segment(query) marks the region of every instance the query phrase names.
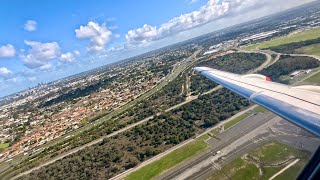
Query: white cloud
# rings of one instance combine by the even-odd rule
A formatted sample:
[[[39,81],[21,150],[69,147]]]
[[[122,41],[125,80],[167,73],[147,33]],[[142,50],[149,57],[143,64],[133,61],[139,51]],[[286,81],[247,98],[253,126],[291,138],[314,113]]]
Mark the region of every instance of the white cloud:
[[[31,46],[31,49],[29,50],[27,55],[22,55],[21,58],[23,62],[24,62],[26,66],[33,69],[33,68],[37,68],[48,64],[50,60],[52,60],[60,56],[60,48],[57,42],[41,43],[42,42],[28,41],[24,41],[26,45]]]
[[[163,24],[158,28],[157,27],[145,24],[142,28],[131,30],[127,33],[126,37],[127,41],[132,42],[146,42],[161,39],[169,36],[173,34],[193,28],[207,23],[213,21],[226,15],[237,9],[243,8],[246,6],[253,6],[257,0],[244,0],[228,1],[224,1],[219,3],[215,0],[209,0],[207,4],[199,9],[201,10],[196,11],[176,17],[172,19],[168,22]]]
[[[25,23],[24,28],[25,30],[31,32],[36,30],[37,28],[37,22],[33,20],[29,20]]]
[[[62,61],[71,62],[75,59],[74,55],[72,53],[68,52],[69,53],[61,54],[60,58]]]
[[[114,37],[116,38],[120,38],[122,36],[119,34],[115,34]]]
[[[110,42],[112,36],[112,32],[107,28],[106,24],[103,24],[99,25],[98,23],[90,21],[86,26],[80,26],[80,28],[75,30],[76,36],[77,38],[82,39],[89,39],[90,41],[90,43],[88,47],[87,48],[88,51],[92,52],[96,52],[104,50],[105,47],[108,42]]]
[[[126,33],[126,38],[128,42],[145,42],[150,41],[156,38],[159,34],[158,30],[157,28],[150,25],[145,24],[142,28],[138,28],[133,30],[128,31],[127,35]]]
[[[189,4],[192,4],[198,2],[200,0],[188,0]]]
[[[71,62],[75,60],[76,56],[79,56],[80,54],[80,52],[76,50],[72,52],[68,52],[63,54],[62,53],[59,59],[64,62]]]
[[[44,65],[40,67],[39,66],[39,70],[44,71],[49,71],[53,69],[53,68],[52,64],[49,63]]]
[[[7,57],[11,57],[15,56],[15,51],[16,53],[14,46],[10,44],[5,45],[1,46],[0,47],[0,58],[5,57],[3,58]]]
[[[17,83],[18,82],[18,78],[15,77],[5,80],[10,83]]]
[[[107,50],[111,53],[116,52],[118,52],[124,50],[126,47],[124,44],[120,44],[122,45],[114,46],[112,47]]]
[[[32,82],[35,82],[37,79],[37,77],[33,76],[32,77],[28,77],[27,79]]]
[[[174,34],[194,28],[223,18],[231,16],[236,16],[257,9],[266,7],[270,8],[274,8],[275,5],[280,6],[293,7],[298,4],[302,4],[311,0],[285,0],[281,1],[275,0],[209,0],[205,5],[198,10],[193,12],[176,17],[158,27],[146,24],[143,27],[131,30],[127,32],[126,37],[127,42],[132,44],[143,43],[163,39]]]
[[[13,73],[8,69],[5,67],[0,67],[0,77],[6,78],[7,77]]]
[[[79,54],[81,53],[77,50],[73,51],[73,53],[77,56],[81,55]]]
[[[115,30],[119,28],[118,26],[110,26],[109,29],[111,30]]]

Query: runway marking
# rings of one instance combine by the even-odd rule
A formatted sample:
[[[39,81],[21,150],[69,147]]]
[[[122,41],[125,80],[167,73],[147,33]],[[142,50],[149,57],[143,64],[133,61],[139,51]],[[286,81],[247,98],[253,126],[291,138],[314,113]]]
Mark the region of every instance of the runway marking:
[[[274,174],[271,178],[268,179],[271,180],[272,180],[279,175],[289,168],[297,163],[300,159],[299,158],[289,164],[278,172],[279,173]]]

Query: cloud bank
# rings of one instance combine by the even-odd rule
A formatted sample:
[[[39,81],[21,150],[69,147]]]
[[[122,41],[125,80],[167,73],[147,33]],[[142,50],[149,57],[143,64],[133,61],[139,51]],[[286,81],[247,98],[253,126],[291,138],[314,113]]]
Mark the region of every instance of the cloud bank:
[[[283,6],[293,7],[297,5],[303,4],[311,0],[284,0],[280,2],[277,0],[209,0],[206,4],[197,11],[181,15],[172,19],[165,23],[160,25],[159,27],[146,24],[139,28],[133,29],[128,31],[125,37],[127,42],[132,44],[143,43],[163,39],[167,37],[171,36],[180,32],[192,29],[196,27],[204,25],[213,21],[221,19],[226,17],[244,13],[257,9],[266,7],[275,8],[274,6],[277,5],[277,7]]]

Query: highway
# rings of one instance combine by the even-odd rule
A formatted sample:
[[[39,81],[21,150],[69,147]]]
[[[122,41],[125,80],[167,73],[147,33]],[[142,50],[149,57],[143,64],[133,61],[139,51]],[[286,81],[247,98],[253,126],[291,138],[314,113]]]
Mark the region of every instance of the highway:
[[[120,109],[112,113],[107,115],[107,117],[101,118],[104,120],[98,119],[94,124],[90,124],[84,129],[82,127],[81,131],[90,128],[88,127],[93,128],[98,125],[107,120],[111,120],[110,117],[112,117],[116,114],[119,114],[124,111],[133,106],[138,102],[149,97],[167,85],[171,81],[178,77],[179,74],[193,65],[197,62],[196,55],[202,50],[201,48],[188,58],[183,61],[178,63],[179,65],[176,64],[170,74],[155,87],[151,90],[142,95],[138,98],[131,102],[125,105]],[[99,138],[91,142],[75,148],[68,151],[48,160],[40,165],[29,170],[19,174],[13,177],[12,180],[22,176],[30,173],[33,171],[50,164],[67,156],[77,152],[89,146],[102,142],[104,138],[111,137],[128,130],[133,128],[148,121],[149,120],[154,118],[154,116],[150,116],[140,121],[123,128],[108,135]],[[181,106],[191,101],[187,101],[177,105],[164,111],[166,112],[170,111]],[[15,164],[19,164],[24,158],[15,161]],[[72,136],[75,132],[71,133],[73,134],[68,134],[68,136]],[[7,166],[3,166],[8,168],[11,166],[8,164]],[[79,130],[76,131],[79,132]]]
[[[110,134],[99,138],[91,142],[75,148],[48,160],[40,165],[29,170],[19,174],[13,177],[12,180],[22,176],[30,173],[33,171],[50,164],[67,156],[77,152],[89,146],[96,144],[100,142],[105,138],[114,136],[118,134],[133,128],[150,120],[154,118],[154,116],[150,116],[136,123],[129,125],[126,127]],[[164,87],[168,82],[177,78],[179,74],[196,63],[196,55],[203,49],[200,49],[191,56],[182,62],[181,62],[179,66],[175,65],[171,73],[167,76],[165,80],[161,81],[164,83],[161,83],[151,90],[138,98],[140,99],[149,97],[160,89]],[[187,100],[181,103],[167,109],[163,112],[168,112],[184,105],[198,98],[200,96],[190,96]],[[270,63],[272,59],[271,55],[264,53],[267,58],[265,62],[261,65],[255,69],[250,71],[249,73],[253,73],[258,71],[266,67]],[[121,108],[120,112],[129,108],[135,104],[136,100],[133,102],[131,102],[124,106],[126,107],[122,109]],[[208,94],[218,90],[222,88],[221,86],[218,86],[209,91],[203,94]],[[99,119],[95,124],[97,125],[101,123]],[[104,121],[108,118],[104,118],[103,117]],[[22,161],[20,161],[15,163],[17,164]],[[116,112],[119,114],[119,111]],[[160,115],[161,113],[156,114]],[[107,116],[110,117],[110,115]]]
[[[196,55],[202,51],[202,47],[198,47],[200,48],[189,57],[182,61],[174,65],[174,66],[171,72],[158,84],[150,90],[146,92],[145,92],[132,101],[124,105],[115,111],[113,111],[107,114],[103,117],[91,123],[86,124],[85,126],[66,134],[47,143],[41,146],[37,147],[37,149],[42,149],[47,148],[51,146],[53,146],[74,136],[78,135],[87,130],[98,127],[104,122],[110,120],[114,120],[113,117],[120,114],[125,111],[132,107],[137,103],[151,96],[167,85],[167,84],[173,80],[178,77],[178,75],[197,61]],[[10,166],[9,164],[5,162],[1,162],[0,165],[0,174],[12,165],[14,165],[18,164],[28,157],[29,156],[19,155],[18,155],[14,157],[12,161],[10,161]],[[32,153],[31,149],[28,153],[30,154]]]
[[[226,147],[231,146],[229,145],[233,143],[232,140],[229,140],[220,145],[216,145],[220,142],[216,142],[212,144],[212,148],[201,156],[200,157],[196,157],[188,162],[184,163],[184,166],[181,165],[158,177],[158,179],[204,179],[209,178],[212,172],[220,168],[224,163],[216,164],[212,158],[216,151],[220,151],[224,152]],[[270,120],[268,117],[263,124],[257,124],[255,128],[244,130],[245,133],[241,133],[236,137],[238,141],[239,140],[243,139],[244,143],[247,147],[253,143],[250,143],[251,139],[247,140],[242,137],[252,133],[251,130],[255,130],[263,127],[266,122]],[[288,142],[292,142],[296,141],[290,137],[295,136],[294,134],[289,137],[286,137],[283,139],[280,138],[282,137],[274,138],[280,141]],[[269,66],[276,62],[280,57],[281,53],[275,53],[277,55],[272,63],[265,63],[265,66]],[[217,137],[222,141],[229,138],[230,135],[223,137]],[[292,54],[292,56],[307,56],[315,58],[317,57],[306,55],[300,55]],[[317,142],[315,147],[312,149],[315,150],[319,144],[319,142]],[[310,143],[304,146],[306,148],[310,147]],[[260,53],[271,53],[269,52],[257,51]],[[308,137],[304,142],[311,141]],[[303,137],[298,136],[295,138],[302,139]],[[241,51],[244,52],[253,52],[251,51]],[[252,123],[256,123],[256,121],[251,121]],[[279,117],[272,118],[273,119],[278,118],[279,122]],[[260,141],[264,141],[267,139],[263,139]],[[237,152],[236,148],[233,149]],[[246,150],[242,153],[247,152]],[[256,70],[261,70],[260,68]],[[313,146],[315,145],[311,145],[311,147]],[[229,162],[232,160],[228,160]],[[293,146],[295,145],[290,144]],[[282,130],[285,131],[285,129]],[[239,123],[240,124],[243,122]],[[270,57],[271,60],[271,56]]]
[[[168,150],[149,160],[148,161],[141,164],[137,167],[126,171],[118,175],[111,179],[121,179],[132,172],[137,170],[145,166],[146,165],[155,161],[167,154],[168,154],[179,147],[181,147],[181,144],[178,145]],[[207,133],[212,130],[217,128],[217,127],[222,125],[235,118],[245,113],[250,110],[254,109],[258,105],[254,105],[254,106],[242,111],[228,119],[218,124],[213,128],[207,130],[206,132],[199,135],[200,136]],[[198,96],[188,96],[184,102],[180,103],[169,108],[164,111],[164,112],[168,112],[180,107],[192,101],[197,99],[200,95],[196,95]],[[267,55],[265,52],[266,58],[265,62],[258,67],[248,72],[249,73],[254,73],[268,66],[272,60],[272,59],[271,55]],[[222,88],[224,88],[222,86],[218,85],[218,86],[208,91],[201,94],[202,95],[209,94]],[[191,142],[193,140],[192,138],[190,142],[188,139],[187,143]],[[186,144],[186,142],[185,141],[182,145]],[[161,113],[156,114],[159,115],[161,115]]]
[[[186,179],[188,176],[180,176],[187,169],[188,174],[190,174],[200,162],[210,159],[210,156],[215,152],[220,149],[226,148],[230,144],[240,139],[248,134],[252,134],[250,132],[260,128],[260,127],[264,127],[265,123],[271,120],[274,121],[279,121],[281,118],[278,117],[274,115],[269,117],[268,117],[262,122],[257,124],[250,129],[246,129],[246,130],[242,132],[232,139],[230,139],[222,144],[220,146],[210,150],[207,154],[197,158],[195,161],[193,158],[192,162],[187,161],[185,169],[176,169],[174,168],[168,171],[165,175],[161,175],[158,179]],[[272,52],[268,52],[260,50],[258,51],[242,51],[248,53],[261,53],[266,55],[267,59],[261,66],[248,73],[254,73],[262,69],[271,65],[279,60],[281,55],[280,53]],[[185,102],[176,105],[166,110],[165,112],[171,111],[171,110],[181,106],[194,100],[198,98],[197,96],[189,96]],[[198,173],[194,173],[194,176],[190,176],[190,179],[196,179],[204,174],[209,171],[211,171],[212,165],[211,163],[207,169],[202,170]],[[133,170],[130,170],[130,172],[135,171],[144,166],[154,161],[159,159],[159,157],[149,159],[148,163],[143,163]],[[207,94],[213,92],[223,87],[221,86],[217,86],[217,87],[203,94]],[[124,172],[124,173],[116,177],[116,179],[120,177],[123,178],[125,174],[129,174],[129,172]],[[171,152],[171,149],[163,153],[162,152],[160,157]],[[243,143],[252,146],[252,143],[250,141]],[[231,136],[225,136],[221,138],[225,140]],[[275,54],[276,56],[273,60],[271,54]],[[266,141],[263,137],[262,139],[257,141]],[[292,55],[295,56],[304,56],[302,55]],[[258,121],[254,121],[256,122],[251,124],[251,125],[256,123]],[[168,173],[172,171],[172,174]],[[247,126],[250,127],[250,125]]]

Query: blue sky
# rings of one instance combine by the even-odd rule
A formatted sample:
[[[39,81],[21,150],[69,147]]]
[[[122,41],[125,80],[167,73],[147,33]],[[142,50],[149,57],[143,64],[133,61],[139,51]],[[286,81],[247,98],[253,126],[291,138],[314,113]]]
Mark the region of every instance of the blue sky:
[[[72,0],[28,0],[0,0],[0,20],[1,24],[0,35],[0,97],[34,86],[41,82],[48,82],[119,60],[151,50],[187,39],[244,21],[281,11],[311,1],[309,0],[285,0],[280,3],[275,0],[242,0],[238,1],[212,0],[133,0],[119,0],[115,1],[107,0],[80,1]],[[271,8],[277,2],[277,8]]]

